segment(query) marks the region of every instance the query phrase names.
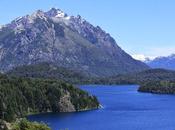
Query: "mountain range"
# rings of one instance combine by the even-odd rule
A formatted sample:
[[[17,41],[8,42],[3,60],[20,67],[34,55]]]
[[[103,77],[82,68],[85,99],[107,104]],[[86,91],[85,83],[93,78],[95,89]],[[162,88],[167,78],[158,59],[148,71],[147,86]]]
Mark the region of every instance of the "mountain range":
[[[52,63],[58,66],[68,68],[74,69],[79,71],[83,71],[93,76],[109,76],[124,73],[141,71],[149,68],[146,64],[134,59],[117,45],[116,41],[107,33],[98,26],[96,27],[91,24],[80,16],[69,16],[65,13],[59,9],[53,8],[46,12],[39,10],[30,15],[23,16],[18,18],[14,20],[10,23],[1,27],[0,30],[0,72],[6,72],[16,67],[24,65],[30,65],[39,63],[44,62]]]
[[[152,68],[162,68],[171,70],[175,70],[175,54],[173,54],[169,56],[159,57],[158,57],[152,60],[149,60],[145,61],[146,64]]]

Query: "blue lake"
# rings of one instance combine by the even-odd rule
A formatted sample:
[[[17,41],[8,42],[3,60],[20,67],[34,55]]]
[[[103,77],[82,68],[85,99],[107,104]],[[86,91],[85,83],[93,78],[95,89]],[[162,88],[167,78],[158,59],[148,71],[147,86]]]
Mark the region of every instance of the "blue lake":
[[[44,114],[29,116],[28,119],[32,121],[38,121],[47,123],[53,130],[175,130],[175,96],[171,95],[158,95],[154,94],[142,93],[137,92],[138,86],[134,85],[115,86],[91,85],[87,85],[81,87],[81,88],[98,97],[99,100],[103,107],[102,109],[83,112],[71,113],[57,113]]]

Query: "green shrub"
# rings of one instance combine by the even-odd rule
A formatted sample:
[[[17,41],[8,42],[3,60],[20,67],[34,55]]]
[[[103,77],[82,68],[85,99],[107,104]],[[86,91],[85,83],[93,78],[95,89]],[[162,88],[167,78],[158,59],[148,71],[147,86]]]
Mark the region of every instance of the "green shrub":
[[[12,130],[52,130],[45,124],[38,123],[36,122],[29,122],[28,120],[24,119],[20,120],[22,121],[17,122],[12,125]]]

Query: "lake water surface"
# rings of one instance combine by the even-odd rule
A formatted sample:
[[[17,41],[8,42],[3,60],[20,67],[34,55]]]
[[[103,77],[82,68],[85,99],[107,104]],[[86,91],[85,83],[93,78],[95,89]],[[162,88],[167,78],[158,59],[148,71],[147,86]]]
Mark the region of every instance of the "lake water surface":
[[[50,114],[44,114],[29,116],[28,119],[32,121],[41,121],[46,123],[54,130],[175,130],[175,96],[171,95],[158,95],[154,94],[142,93],[137,92],[138,85],[113,86],[93,85],[82,86],[82,89],[87,91],[92,94],[98,97],[99,100],[103,107],[102,109],[90,111],[73,113],[64,113],[58,114],[54,113]]]

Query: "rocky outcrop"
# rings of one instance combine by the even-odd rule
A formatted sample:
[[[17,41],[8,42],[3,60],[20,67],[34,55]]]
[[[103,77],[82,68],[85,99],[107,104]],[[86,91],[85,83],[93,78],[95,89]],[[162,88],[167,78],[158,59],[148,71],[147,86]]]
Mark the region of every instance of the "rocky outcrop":
[[[74,106],[71,101],[70,93],[68,92],[63,96],[61,97],[58,106],[59,104],[60,112],[75,112],[76,110]]]
[[[0,119],[0,130],[11,130],[11,124],[5,121]]]

